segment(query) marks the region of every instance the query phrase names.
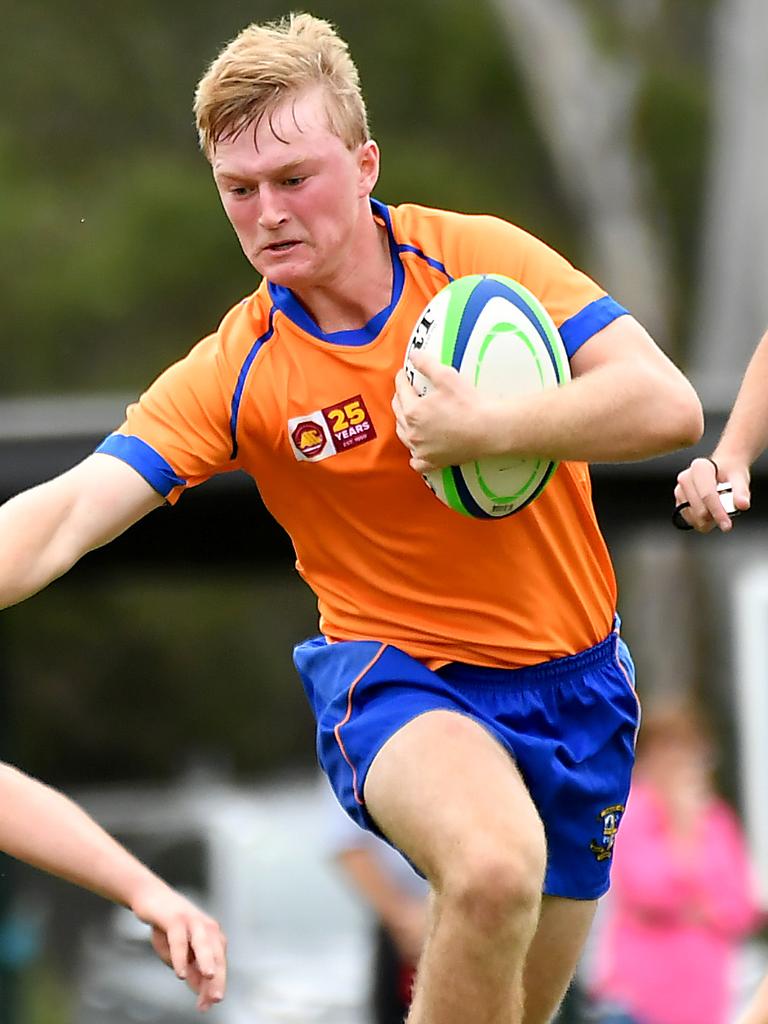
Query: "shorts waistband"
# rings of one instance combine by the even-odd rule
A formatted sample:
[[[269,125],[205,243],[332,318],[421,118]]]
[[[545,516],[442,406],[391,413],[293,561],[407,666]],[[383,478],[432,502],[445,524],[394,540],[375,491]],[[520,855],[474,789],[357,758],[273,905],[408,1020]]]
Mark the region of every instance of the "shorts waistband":
[[[611,661],[614,657],[616,639],[618,632],[615,628],[606,638],[595,645],[580,652],[537,664],[508,669],[473,665],[457,662],[450,663],[437,670],[437,674],[449,680],[492,684],[501,682],[522,686],[553,681],[572,674],[578,674]]]

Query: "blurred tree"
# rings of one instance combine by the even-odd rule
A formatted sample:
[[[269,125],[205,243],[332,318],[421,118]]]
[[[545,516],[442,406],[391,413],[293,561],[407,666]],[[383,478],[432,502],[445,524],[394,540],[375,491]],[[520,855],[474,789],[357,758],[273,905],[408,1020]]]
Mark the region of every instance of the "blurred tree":
[[[4,19],[7,58],[0,62],[0,89],[16,101],[6,107],[0,130],[0,237],[8,262],[0,287],[6,322],[14,341],[5,354],[0,390],[5,393],[99,389],[136,391],[216,325],[223,312],[258,283],[222,216],[204,159],[197,151],[190,108],[196,79],[220,46],[249,21],[285,14],[284,4],[261,2],[257,10],[239,0],[222,0],[216,5],[134,3],[110,5],[32,0],[10,7]],[[468,22],[462,0],[415,4],[394,0],[386,7],[363,7],[348,0],[317,0],[312,11],[338,23],[361,67],[374,129],[385,150],[380,196],[389,201],[413,200],[506,214],[577,256],[575,229],[556,193],[548,156],[489,13],[482,5]]]
[[[18,762],[47,780],[64,786],[104,780],[167,778],[189,769],[193,759],[214,760],[220,767],[245,776],[313,765],[313,725],[310,709],[289,659],[292,645],[317,630],[315,600],[300,580],[284,570],[274,575],[261,571],[157,574],[147,570],[93,576],[85,562],[69,577],[34,599],[6,612],[8,676],[13,682],[10,710]]]
[[[594,0],[492,0],[516,61],[523,71],[562,185],[589,246],[589,260],[607,289],[625,302],[665,348],[680,358],[686,333],[684,319],[695,281],[690,270],[700,206],[703,155],[706,150],[706,66],[699,43],[707,28],[706,2],[687,0],[673,5],[662,0],[627,0],[607,6]]]
[[[558,169],[563,189],[578,213],[599,278],[610,292],[621,297],[656,337],[666,337],[669,325],[668,294],[670,284],[668,248],[645,183],[645,159],[634,145],[632,128],[640,90],[640,68],[635,52],[625,45],[603,46],[601,37],[593,31],[589,5],[563,0],[495,0],[515,58],[525,72],[533,100]]]
[[[692,362],[693,378],[708,408],[729,409],[748,359],[768,322],[768,296],[765,285],[768,274],[768,193],[765,186],[765,168],[768,161],[768,133],[765,126],[768,109],[768,20],[764,0],[719,0],[714,28],[714,95],[713,99],[714,143],[709,169],[708,192],[701,258],[696,262],[700,278],[694,327],[696,340]]]

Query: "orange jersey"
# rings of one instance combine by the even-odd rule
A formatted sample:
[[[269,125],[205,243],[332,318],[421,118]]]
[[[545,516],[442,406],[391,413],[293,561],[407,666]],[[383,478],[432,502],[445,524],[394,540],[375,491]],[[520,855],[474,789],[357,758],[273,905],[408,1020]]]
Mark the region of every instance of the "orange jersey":
[[[443,506],[409,465],[409,454],[397,438],[390,402],[409,336],[425,304],[451,279],[473,273],[500,273],[521,282],[543,303],[557,324],[570,355],[593,334],[626,311],[554,251],[519,228],[493,217],[464,215],[408,205],[389,208],[373,200],[374,215],[388,228],[394,279],[391,303],[360,330],[323,334],[289,290],[263,282],[257,291],[229,312],[217,331],[161,375],[127,414],[126,423],[98,449],[128,461],[168,500],[222,471],[241,468],[254,477],[267,508],[292,538],[299,572],[317,596],[323,634],[333,640],[373,639],[390,643],[429,663],[460,661],[486,666],[518,667],[574,653],[601,641],[610,631],[615,609],[615,582],[610,560],[594,515],[588,469],[583,463],[561,463],[543,493],[519,514],[495,521],[469,519]]]

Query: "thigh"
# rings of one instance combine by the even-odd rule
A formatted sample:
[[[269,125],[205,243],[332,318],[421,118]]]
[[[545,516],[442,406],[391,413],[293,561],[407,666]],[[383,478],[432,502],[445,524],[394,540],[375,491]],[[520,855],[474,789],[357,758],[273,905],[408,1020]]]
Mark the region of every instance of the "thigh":
[[[515,672],[517,687],[509,697],[502,697],[492,722],[506,746],[513,750],[520,770],[545,825],[549,858],[543,891],[549,895],[578,900],[595,900],[607,890],[614,842],[625,807],[634,759],[634,743],[638,720],[638,705],[624,648],[614,634],[590,650],[534,669]]]
[[[543,825],[511,755],[486,728],[467,715],[447,710],[431,710],[408,722],[382,745],[368,772],[365,785],[366,808],[380,829],[438,887],[455,854],[469,845],[492,858],[499,849],[507,856],[519,855],[525,868],[542,872],[546,858]]]
[[[384,744],[410,721],[435,708],[464,709],[460,698],[435,673],[397,648],[370,641],[346,641],[331,644],[319,636],[300,645],[294,651],[294,659],[317,721],[317,747],[318,759],[341,805],[360,826],[374,832],[378,830],[367,809],[363,793],[370,765]]]

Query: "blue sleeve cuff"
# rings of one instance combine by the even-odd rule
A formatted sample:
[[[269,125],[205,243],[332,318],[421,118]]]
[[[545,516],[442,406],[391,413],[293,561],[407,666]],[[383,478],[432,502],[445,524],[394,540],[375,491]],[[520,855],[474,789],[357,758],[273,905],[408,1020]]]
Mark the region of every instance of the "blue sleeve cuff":
[[[170,464],[146,442],[136,436],[112,433],[97,447],[96,452],[114,456],[132,467],[164,498],[177,486],[186,486],[187,481],[176,474]]]
[[[578,349],[595,334],[614,320],[621,316],[629,314],[626,309],[609,296],[605,296],[590,303],[560,326],[559,331],[569,357],[573,356]]]

